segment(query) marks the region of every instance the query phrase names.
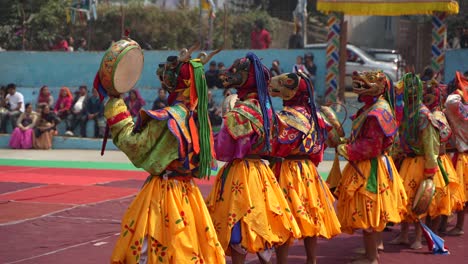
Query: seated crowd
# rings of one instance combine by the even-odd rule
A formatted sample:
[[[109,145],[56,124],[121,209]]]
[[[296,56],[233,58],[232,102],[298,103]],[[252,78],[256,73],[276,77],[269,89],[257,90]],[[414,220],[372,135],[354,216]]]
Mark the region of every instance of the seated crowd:
[[[23,94],[16,90],[16,84],[10,84],[6,87],[2,87],[0,91],[0,133],[7,133],[7,127],[9,122],[11,124],[12,132],[9,143],[10,147],[15,148],[27,149],[31,148],[42,149],[51,149],[53,136],[58,135],[58,131],[57,127],[62,121],[66,129],[65,135],[70,136],[74,136],[74,130],[79,127],[80,137],[87,137],[86,129],[88,121],[94,121],[94,133],[93,137],[102,137],[104,133],[105,123],[103,115],[103,105],[100,101],[98,93],[93,90],[92,95],[88,95],[88,90],[86,86],[80,86],[74,97],[68,87],[61,87],[57,100],[50,93],[48,86],[44,86],[40,88],[37,100],[33,103],[26,103]]]
[[[58,125],[62,122],[65,129],[64,136],[75,136],[75,130],[79,129],[79,136],[86,137],[103,138],[106,124],[103,114],[104,106],[100,100],[99,95],[93,88],[90,96],[87,86],[81,85],[74,94],[68,87],[62,87],[57,98],[52,95],[47,86],[41,87],[37,98],[34,103],[26,102],[22,93],[17,90],[14,83],[0,89],[0,133],[7,133],[7,124],[10,123],[12,129],[9,146],[16,149],[48,149],[52,148],[52,140],[54,136],[59,134]],[[132,116],[136,118],[140,110],[147,104],[138,90],[132,89],[124,99]],[[218,127],[222,124],[221,109],[214,100],[210,90],[209,95],[209,105],[210,117],[213,127]],[[151,110],[157,110],[168,106],[166,90],[158,89],[158,96],[152,104]],[[87,125],[89,121],[93,121],[94,127],[94,135],[87,135]]]

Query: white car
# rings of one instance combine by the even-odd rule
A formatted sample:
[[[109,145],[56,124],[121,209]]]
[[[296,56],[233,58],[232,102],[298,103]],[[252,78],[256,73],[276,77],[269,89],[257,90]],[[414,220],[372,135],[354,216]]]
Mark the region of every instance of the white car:
[[[347,50],[346,72],[345,83],[346,87],[351,87],[351,76],[354,71],[366,71],[375,70],[379,69],[386,73],[393,82],[396,82],[398,77],[398,65],[393,62],[389,62],[381,61],[377,60],[363,50],[351,44],[347,44],[346,48]],[[309,44],[305,46],[305,49],[319,49],[326,48],[326,44]]]

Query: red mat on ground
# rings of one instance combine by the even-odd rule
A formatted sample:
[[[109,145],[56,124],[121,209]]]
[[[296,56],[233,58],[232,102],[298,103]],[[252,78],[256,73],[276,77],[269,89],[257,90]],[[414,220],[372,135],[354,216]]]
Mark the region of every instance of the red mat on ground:
[[[7,201],[9,200],[20,201],[52,203],[65,204],[83,204],[99,202],[123,197],[135,194],[138,190],[127,188],[120,188],[97,186],[84,186],[62,185],[49,185],[17,192],[13,193],[0,195],[0,201]]]
[[[32,167],[10,166],[0,166],[0,182],[21,182],[34,183],[55,184],[78,185],[85,185],[102,184],[111,182],[131,180],[146,180],[148,173],[143,171],[106,170],[90,169],[62,168],[44,168]],[[195,182],[199,185],[212,185],[217,177],[210,177],[210,180],[203,180],[195,179]]]
[[[25,175],[29,174],[42,175],[59,175],[65,177],[77,176],[82,177],[88,177],[95,178],[97,177],[102,178],[123,179],[121,180],[136,179],[145,180],[149,173],[142,171],[111,170],[91,169],[63,168],[24,167],[22,166],[0,166],[0,180],[3,181],[2,178],[9,175]]]
[[[37,217],[68,208],[72,207],[72,205],[58,204],[35,203],[13,202],[7,202],[3,203],[0,203],[0,224]]]

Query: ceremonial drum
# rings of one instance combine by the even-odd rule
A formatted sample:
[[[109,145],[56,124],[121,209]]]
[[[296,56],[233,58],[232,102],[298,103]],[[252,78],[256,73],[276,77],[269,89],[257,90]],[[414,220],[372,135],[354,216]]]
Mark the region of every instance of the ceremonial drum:
[[[342,143],[340,140],[340,138],[345,136],[344,129],[343,131],[342,125],[339,121],[337,116],[335,112],[331,107],[325,106],[321,106],[320,111],[324,119],[332,126],[332,130],[328,132],[328,137],[331,141],[327,143],[329,143],[330,147],[334,147]]]
[[[435,186],[432,180],[428,179],[427,179],[423,181],[422,181],[416,193],[413,203],[412,211],[417,215],[420,215],[426,213],[430,205],[435,192]]]
[[[118,96],[131,90],[139,79],[142,72],[144,59],[142,51],[138,43],[133,40],[127,38],[118,41],[111,45],[111,46],[105,53],[100,66],[99,73],[99,77],[102,85],[109,95]]]

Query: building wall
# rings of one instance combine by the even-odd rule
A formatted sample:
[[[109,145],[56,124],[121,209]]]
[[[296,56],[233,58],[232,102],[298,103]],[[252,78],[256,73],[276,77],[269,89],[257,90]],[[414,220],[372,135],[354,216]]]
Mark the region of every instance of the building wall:
[[[345,16],[345,20],[348,21],[348,42],[358,46],[377,48],[385,48],[392,49],[396,48],[396,44],[398,28],[398,17],[369,16]]]
[[[454,78],[456,70],[457,71],[459,71],[463,73],[467,71],[468,71],[468,49],[458,49],[454,50],[447,50],[446,55],[444,77],[445,82],[448,82]]]

